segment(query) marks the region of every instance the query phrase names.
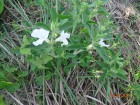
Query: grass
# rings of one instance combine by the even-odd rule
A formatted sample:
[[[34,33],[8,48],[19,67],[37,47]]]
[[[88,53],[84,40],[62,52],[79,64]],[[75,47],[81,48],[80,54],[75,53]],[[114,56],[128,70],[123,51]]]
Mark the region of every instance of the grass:
[[[102,0],[62,0],[38,0],[34,1],[30,0],[4,0],[5,8],[1,15],[0,20],[1,24],[0,29],[0,82],[0,105],[13,105],[17,104],[22,105],[91,105],[134,105],[140,103],[139,86],[139,80],[140,76],[139,67],[139,34],[137,24],[139,20],[139,11],[137,6],[124,2],[118,2],[114,0],[110,0],[109,2],[102,2]],[[49,40],[50,38],[50,43],[44,43],[38,46],[34,46],[32,42],[37,40],[30,35],[35,28],[41,28],[50,31]],[[71,34],[68,40],[68,45],[61,46],[61,42],[55,42],[55,38],[57,38],[63,30]],[[99,39],[104,38],[106,43],[110,45],[109,47],[101,47],[99,44]],[[132,9],[136,12],[128,12],[128,8]]]

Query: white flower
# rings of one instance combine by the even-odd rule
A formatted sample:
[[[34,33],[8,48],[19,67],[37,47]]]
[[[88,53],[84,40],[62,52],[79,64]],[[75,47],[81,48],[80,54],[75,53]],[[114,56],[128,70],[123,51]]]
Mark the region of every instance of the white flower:
[[[103,47],[109,47],[111,45],[107,45],[104,43],[104,39],[102,37],[99,42],[100,46]]]
[[[64,42],[60,45],[62,46],[64,45],[68,45],[67,37],[68,38],[70,38],[70,34],[68,33],[64,33],[64,31],[62,31],[61,34],[61,36],[55,39],[57,40],[54,41],[59,42]]]
[[[32,43],[36,46],[37,46],[41,44],[45,41],[48,43],[49,41],[48,37],[49,35],[49,31],[45,30],[42,28],[38,29],[33,30],[33,32],[31,34],[32,37],[37,38],[38,38],[38,40]]]

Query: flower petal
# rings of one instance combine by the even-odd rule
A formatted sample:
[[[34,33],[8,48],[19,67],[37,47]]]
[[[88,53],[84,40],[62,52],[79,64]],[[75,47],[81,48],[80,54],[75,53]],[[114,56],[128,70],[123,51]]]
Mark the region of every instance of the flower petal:
[[[70,38],[70,34],[68,33],[64,33],[64,31],[62,31],[61,34],[61,36],[55,39],[57,40],[54,41],[59,42],[57,41],[62,42],[64,43],[62,44],[61,45],[61,46],[65,45],[69,45],[68,44],[67,38]]]
[[[33,42],[33,45],[37,46],[43,43],[44,40],[38,39],[37,41]]]
[[[103,47],[108,47],[111,46],[104,43],[104,39],[102,37],[99,42],[100,46]]]
[[[49,31],[45,30],[42,28],[38,29],[33,30],[32,34],[31,32],[31,36],[35,38],[40,38],[36,41],[32,43],[36,46],[37,46],[43,43],[43,41],[49,42],[48,35],[49,37]]]
[[[68,45],[68,41],[67,40],[63,40],[63,44],[62,42],[61,46],[66,45]]]
[[[38,29],[33,30],[32,34],[31,32],[31,36],[35,38],[44,39],[48,38],[49,32],[50,31],[45,30],[42,28]]]
[[[70,34],[68,33],[64,33],[64,29],[61,33],[61,37],[68,38],[70,38]]]
[[[50,41],[49,39],[45,39],[45,40],[48,44]]]

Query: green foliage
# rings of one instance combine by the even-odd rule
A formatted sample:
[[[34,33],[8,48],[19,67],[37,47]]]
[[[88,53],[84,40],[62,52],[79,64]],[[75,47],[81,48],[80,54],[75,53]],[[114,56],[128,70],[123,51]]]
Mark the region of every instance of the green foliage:
[[[133,96],[137,98],[136,99],[139,103],[140,101],[140,93],[139,95],[140,89],[139,90],[140,85],[138,84],[132,84],[134,85],[130,85],[130,88],[133,92]]]
[[[0,0],[0,12],[1,14],[4,8],[4,1],[2,0]]]
[[[21,54],[30,55],[31,55],[31,52],[29,48],[24,48],[30,44],[29,39],[28,41],[27,36],[24,36],[23,39],[23,44],[20,50]]]
[[[82,78],[87,79],[83,76],[87,76],[90,80],[96,84],[100,84],[100,86],[95,93],[91,94],[96,96],[104,85],[107,90],[107,94],[108,96],[111,90],[110,81],[117,79],[130,83],[127,76],[128,74],[125,68],[128,66],[129,60],[123,59],[122,52],[120,38],[121,40],[121,35],[114,36],[114,33],[116,33],[116,27],[111,20],[111,16],[103,5],[105,4],[107,0],[96,0],[92,1],[84,0],[67,0],[67,3],[65,5],[61,2],[59,0],[48,2],[45,0],[40,0],[32,1],[33,0],[22,1],[27,3],[22,3],[22,6],[30,10],[31,9],[27,7],[31,4],[35,9],[33,13],[30,13],[31,16],[28,16],[24,10],[19,4],[11,0],[7,0],[9,3],[21,16],[17,17],[15,16],[18,22],[12,22],[13,33],[16,33],[14,37],[11,37],[10,47],[12,46],[11,50],[13,55],[10,57],[14,59],[13,64],[9,63],[10,60],[7,61],[2,59],[2,63],[0,67],[0,89],[3,90],[5,89],[11,92],[15,92],[23,86],[28,95],[28,88],[25,87],[31,83],[35,84],[41,90],[37,90],[41,95],[38,99],[40,103],[45,105],[44,99],[45,95],[45,91],[48,91],[46,87],[46,83],[50,80],[54,86],[50,91],[55,91],[56,94],[59,94],[58,90],[58,85],[62,85],[57,83],[59,79],[62,83],[65,90],[66,88],[66,92],[65,94],[72,105],[79,105],[77,97],[75,97],[75,90],[71,89],[67,83],[69,80],[65,80],[65,76],[69,76],[71,72],[76,71],[77,68],[84,72]],[[31,34],[34,29],[39,29],[42,28],[50,32],[48,38],[49,42],[43,39],[43,43],[37,46],[32,43],[40,39],[38,38],[31,37]],[[57,42],[55,39],[61,36],[62,31],[70,34],[70,38],[67,37],[68,45],[61,46],[62,42]],[[137,97],[138,101],[140,98],[137,93],[139,92],[138,85],[133,85],[131,89]],[[109,47],[101,46],[99,42],[101,38],[105,39],[104,43],[108,43],[110,45]],[[140,73],[134,73],[135,81],[138,81],[140,77]],[[4,102],[0,96],[0,98],[0,104]],[[37,15],[33,14],[37,11]],[[39,20],[36,16],[40,16]],[[109,102],[107,97],[105,100]],[[2,11],[1,6],[0,7],[0,11]],[[41,36],[41,32],[38,34]],[[15,38],[14,40],[11,38]],[[17,31],[20,30],[20,32]]]
[[[4,97],[0,96],[0,105],[6,105],[4,101],[3,102],[3,98]]]
[[[1,67],[0,76],[1,76],[0,79],[0,89],[5,89],[11,92],[15,92],[20,86],[21,85],[17,82],[19,82],[17,78],[14,76],[15,72],[17,72],[18,69],[17,68],[13,68],[3,65],[2,69]]]
[[[140,71],[138,71],[134,76],[134,77],[136,81],[140,79]]]

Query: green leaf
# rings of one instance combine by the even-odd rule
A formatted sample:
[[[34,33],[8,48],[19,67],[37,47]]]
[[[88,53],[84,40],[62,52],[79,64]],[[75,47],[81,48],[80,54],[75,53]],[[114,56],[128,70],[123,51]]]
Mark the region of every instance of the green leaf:
[[[0,72],[0,79],[5,80],[6,80],[6,78],[3,72]]]
[[[37,84],[38,85],[43,85],[43,76],[38,76],[40,77],[36,77],[35,81]]]
[[[65,49],[67,50],[72,50],[83,49],[84,44],[80,43],[82,44],[72,44]]]
[[[106,63],[109,63],[109,58],[104,48],[96,47],[96,49],[99,54],[103,59]]]
[[[0,89],[4,89],[4,88],[13,84],[12,82],[0,81]]]
[[[0,12],[1,14],[4,8],[4,4],[3,0],[0,0]]]
[[[3,67],[4,70],[10,73],[12,73],[18,70],[17,68],[9,67],[5,65]]]
[[[107,69],[109,70],[110,69],[108,65],[105,63],[100,61],[96,61],[98,65],[102,67],[104,71],[104,69],[108,70]]]
[[[72,17],[68,15],[62,15],[58,14],[58,17],[61,19],[67,19]]]
[[[41,28],[45,29],[49,31],[51,30],[49,26],[47,24],[40,22],[36,23],[35,26],[37,28]]]
[[[30,62],[34,65],[40,69],[45,69],[47,67],[43,66],[48,62],[54,58],[50,56],[46,53],[47,54],[41,54],[40,57],[35,57],[33,58],[32,56],[32,59],[29,59],[29,63]]]
[[[68,59],[69,58],[73,58],[77,56],[71,53],[67,53],[65,56],[65,58],[67,58]]]
[[[18,47],[13,48],[15,49],[11,49],[12,53],[17,55],[21,55],[20,50],[20,48]]]
[[[97,25],[97,21],[96,23],[94,20],[90,20],[86,22],[91,24],[92,22],[93,25]]]
[[[135,80],[138,80],[140,77],[140,72],[136,73],[134,76]]]
[[[52,57],[47,54],[42,54],[40,58],[41,59],[43,64],[45,64],[53,59],[53,57]]]
[[[11,92],[15,92],[20,86],[20,84],[19,83],[15,83],[4,81],[0,81],[0,89],[5,89]]]
[[[29,59],[29,63],[30,62],[34,65],[40,69],[45,69],[45,68],[42,63],[42,60],[38,58],[34,59]]]
[[[63,24],[59,27],[60,29],[61,30],[66,30],[70,29],[73,25],[73,23],[72,22],[68,22]]]
[[[20,28],[20,24],[14,23],[12,23],[12,25],[14,29],[15,30],[19,30]]]
[[[47,71],[46,74],[46,80],[50,80],[53,75],[54,74],[49,71]]]
[[[138,84],[134,85],[131,85],[131,87],[134,93],[135,97],[137,97],[137,101],[138,99],[140,102],[140,93],[139,95],[140,91],[140,85]]]
[[[23,38],[23,44],[20,49],[20,53],[26,55],[31,55],[31,49],[25,47],[28,45],[30,45],[30,43],[26,35],[24,35]]]
[[[99,9],[98,13],[102,15],[107,16],[108,14],[107,10],[105,8],[101,7],[99,7]]]
[[[45,6],[45,1],[47,0],[36,0],[35,4],[38,5]]]
[[[51,15],[51,18],[54,23],[57,22],[58,18],[58,16],[55,9],[53,8],[49,9],[52,11],[50,11]]]
[[[26,46],[30,44],[30,43],[26,35],[24,35],[23,38],[23,45]]]
[[[14,83],[11,85],[6,87],[6,89],[10,92],[14,92],[18,89],[20,88],[20,84],[18,83]]]
[[[4,97],[0,96],[0,105],[6,105],[4,101],[3,102],[3,98]]]
[[[31,55],[31,49],[27,48],[21,48],[20,51],[21,54],[26,55]]]
[[[18,76],[18,78],[26,77],[28,75],[28,71],[22,71]]]
[[[127,82],[128,82],[127,72],[125,70],[121,69],[117,70],[119,69],[113,69],[115,70],[110,70],[112,71],[108,73],[108,77],[119,78]]]
[[[128,73],[124,70],[122,69],[117,71],[119,72],[116,74],[117,77],[122,79],[123,80],[128,82],[128,79],[127,75]],[[114,74],[113,76],[114,72],[112,75],[114,78]]]

